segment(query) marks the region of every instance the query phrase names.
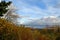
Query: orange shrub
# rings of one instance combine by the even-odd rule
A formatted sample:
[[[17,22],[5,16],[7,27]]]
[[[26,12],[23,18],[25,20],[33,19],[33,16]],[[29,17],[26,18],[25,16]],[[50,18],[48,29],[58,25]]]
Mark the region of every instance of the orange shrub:
[[[0,40],[19,40],[18,34],[18,30],[17,26],[16,26],[13,24],[9,22],[4,19],[0,19]]]
[[[33,37],[31,29],[27,28],[22,27],[24,28],[20,27],[19,29],[20,35],[20,39],[23,40],[34,40]]]

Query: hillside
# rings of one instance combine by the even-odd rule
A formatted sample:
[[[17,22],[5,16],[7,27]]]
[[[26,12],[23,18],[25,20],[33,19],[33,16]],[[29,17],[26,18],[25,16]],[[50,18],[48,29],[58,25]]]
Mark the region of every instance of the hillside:
[[[38,29],[28,28],[23,25],[19,26],[17,26],[10,22],[4,19],[0,19],[0,40],[60,40],[60,29],[59,32],[57,28],[53,29],[55,28],[51,29],[47,29],[47,28],[42,29]],[[57,25],[56,27],[58,27]],[[53,26],[52,25],[52,27],[53,27]]]

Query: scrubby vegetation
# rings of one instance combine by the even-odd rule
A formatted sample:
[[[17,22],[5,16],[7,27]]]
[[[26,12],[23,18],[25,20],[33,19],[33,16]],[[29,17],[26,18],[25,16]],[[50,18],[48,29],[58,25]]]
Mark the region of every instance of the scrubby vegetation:
[[[59,31],[60,28],[57,28],[60,26],[53,26],[50,28],[38,29],[28,28],[22,25],[21,26],[17,26],[10,22],[4,19],[0,19],[0,40],[60,40],[60,29]]]

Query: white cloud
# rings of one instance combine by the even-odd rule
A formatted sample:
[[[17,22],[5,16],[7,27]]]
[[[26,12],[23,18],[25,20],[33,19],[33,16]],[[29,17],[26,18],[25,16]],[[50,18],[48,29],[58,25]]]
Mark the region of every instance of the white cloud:
[[[58,18],[55,16],[50,16],[50,18]]]
[[[25,24],[30,26],[31,24],[31,26],[34,25],[39,25],[37,26],[42,25],[52,25],[57,24],[55,25],[60,24],[60,19],[55,16],[49,16],[51,17],[46,17],[44,20],[44,17],[41,21],[41,19],[30,19],[34,21],[29,21],[29,22]]]
[[[24,3],[26,2],[19,1],[20,5],[20,7],[19,7],[21,12],[27,13],[30,14],[28,13],[33,13],[35,16],[35,14],[38,15],[42,16],[42,15],[46,16],[49,15],[53,15],[57,14],[58,10],[59,9],[55,8],[48,3],[52,1],[53,0],[42,0],[45,4],[47,7],[46,11],[45,9],[42,9],[36,6],[32,6],[28,4],[30,3]],[[47,6],[47,4],[48,4],[48,5]]]
[[[53,24],[51,25],[58,23],[56,24],[60,24],[60,18],[59,18],[56,16],[50,16],[48,17],[43,17],[42,21],[43,20],[46,24]]]
[[[1,3],[1,0],[0,1]]]
[[[57,18],[57,16],[44,16],[43,19],[50,18]]]
[[[51,23],[59,23],[60,22],[59,18],[57,17],[59,14],[60,13],[60,9],[55,7],[56,5],[50,2],[52,2],[52,0],[42,0],[45,4],[47,6],[47,9],[42,9],[36,6],[31,6],[31,5],[29,5],[29,3],[25,3],[20,1],[20,7],[19,8],[20,8],[20,12],[23,12],[25,14],[28,14],[24,16],[30,16],[26,18],[23,17],[25,20],[22,21],[22,23],[30,24],[33,25],[33,23],[37,23],[35,24],[36,26],[37,24],[40,25],[40,24],[49,23],[51,24]],[[36,18],[33,18],[32,15],[34,16],[34,15],[36,15]],[[44,16],[42,17],[43,18],[43,20],[40,19],[39,17]],[[39,17],[37,15],[41,15]],[[59,4],[58,2],[60,1],[58,0],[58,2],[57,3]],[[30,1],[33,1],[33,0],[30,0]],[[48,20],[48,22],[46,20]],[[30,14],[31,13],[31,15]],[[45,20],[43,21],[43,20]],[[53,4],[53,5],[52,5]],[[28,15],[29,14],[29,15]],[[23,16],[23,15],[22,15]],[[25,22],[26,21],[26,22]]]

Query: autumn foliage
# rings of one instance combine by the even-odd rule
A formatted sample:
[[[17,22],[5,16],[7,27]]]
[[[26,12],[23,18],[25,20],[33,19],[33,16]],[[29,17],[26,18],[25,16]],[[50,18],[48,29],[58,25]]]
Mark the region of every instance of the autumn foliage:
[[[46,28],[44,29],[35,29],[26,27],[22,25],[20,26],[18,26],[4,19],[0,19],[0,40],[55,40],[60,38],[60,29],[59,31],[57,27],[58,27],[60,26],[55,26],[51,29]]]
[[[18,33],[18,31],[17,26],[16,26],[13,24],[9,22],[4,19],[0,19],[0,40],[19,40]]]

